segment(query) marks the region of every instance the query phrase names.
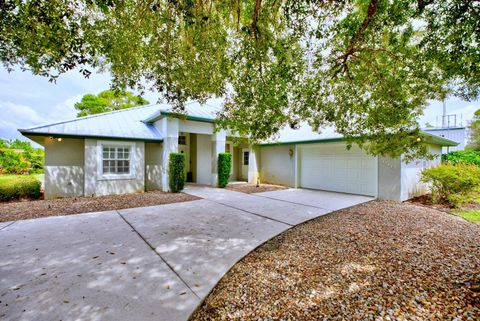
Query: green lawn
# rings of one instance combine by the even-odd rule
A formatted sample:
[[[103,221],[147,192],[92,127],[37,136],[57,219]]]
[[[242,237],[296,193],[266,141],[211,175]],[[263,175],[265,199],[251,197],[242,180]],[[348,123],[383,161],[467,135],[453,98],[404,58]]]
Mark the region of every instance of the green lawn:
[[[456,210],[452,211],[452,214],[459,216],[471,222],[478,224],[480,224],[480,209],[458,209],[460,210]]]

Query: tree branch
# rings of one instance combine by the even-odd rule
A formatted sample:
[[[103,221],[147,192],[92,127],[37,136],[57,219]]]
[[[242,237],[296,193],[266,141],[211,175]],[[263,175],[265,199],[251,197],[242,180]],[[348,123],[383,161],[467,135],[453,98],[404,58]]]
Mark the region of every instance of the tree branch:
[[[262,0],[256,0],[255,5],[255,6],[252,18],[252,23],[251,27],[253,31],[255,38],[256,40],[257,38],[257,32],[258,34],[257,25],[261,8]]]
[[[376,13],[378,8],[378,4],[379,0],[371,0],[367,10],[367,14],[362,23],[350,40],[349,44],[346,49],[343,55],[338,58],[340,67],[337,73],[342,72],[348,71],[347,60],[348,62],[349,57],[353,55],[356,51],[355,46],[373,19]]]
[[[378,0],[371,0],[371,1],[368,7],[367,14],[367,15],[359,28],[356,32],[352,37],[345,53],[342,57],[345,62],[351,54],[352,55],[355,51],[355,46],[358,41],[362,35],[368,27],[374,16],[378,8]]]
[[[433,3],[435,1],[433,0],[417,0],[418,8],[418,12],[421,13],[422,13],[426,6],[427,6]]]

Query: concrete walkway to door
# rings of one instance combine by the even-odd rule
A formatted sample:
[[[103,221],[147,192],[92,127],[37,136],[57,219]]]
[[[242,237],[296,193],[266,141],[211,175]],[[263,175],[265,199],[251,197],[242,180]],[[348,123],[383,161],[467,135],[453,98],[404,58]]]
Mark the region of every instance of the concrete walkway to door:
[[[169,321],[186,320],[224,274],[240,259],[256,247],[294,225],[341,208],[368,201],[373,198],[334,193],[294,189],[250,195],[226,190],[191,185],[184,192],[202,197],[202,200],[140,208],[20,221],[0,226],[0,319],[11,320],[164,320]]]

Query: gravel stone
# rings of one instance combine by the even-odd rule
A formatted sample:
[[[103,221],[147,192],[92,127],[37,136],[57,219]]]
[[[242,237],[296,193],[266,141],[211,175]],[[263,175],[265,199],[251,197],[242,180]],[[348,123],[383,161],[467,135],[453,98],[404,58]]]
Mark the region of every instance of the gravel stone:
[[[114,210],[139,207],[150,206],[180,202],[195,200],[200,198],[194,196],[182,193],[167,193],[159,191],[152,191],[143,193],[115,195],[92,197],[75,197],[46,200],[34,200],[0,203],[0,222],[11,221],[36,218],[50,216],[66,215],[93,212]]]
[[[477,289],[480,284],[480,227],[455,216],[436,210],[419,206],[386,201],[373,201],[318,218],[293,228],[269,241],[245,257],[228,272],[189,320],[480,320],[480,294]]]

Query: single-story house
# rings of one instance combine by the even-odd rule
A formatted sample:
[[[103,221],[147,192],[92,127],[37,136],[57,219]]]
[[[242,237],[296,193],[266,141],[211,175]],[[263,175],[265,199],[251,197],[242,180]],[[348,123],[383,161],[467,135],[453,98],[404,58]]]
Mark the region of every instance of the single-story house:
[[[356,146],[348,150],[341,136],[327,129],[321,134],[315,133],[306,125],[297,130],[285,129],[277,141],[249,147],[248,141],[234,143],[234,135],[228,131],[215,129],[215,118],[219,108],[190,102],[185,108],[185,115],[174,114],[170,105],[162,104],[149,105],[78,118],[71,120],[20,130],[23,135],[45,147],[45,198],[117,194],[159,190],[168,191],[168,155],[173,152],[185,153],[188,180],[195,183],[217,185],[217,156],[220,152],[229,151],[233,157],[231,180],[280,184],[287,186],[374,196],[379,198],[401,201],[423,192],[425,187],[419,183],[418,173],[424,168],[438,163],[440,158],[430,161],[421,160],[409,163],[404,163],[400,157],[395,159],[371,156]],[[433,154],[440,155],[443,146],[456,146],[454,141],[424,133],[424,138]]]

